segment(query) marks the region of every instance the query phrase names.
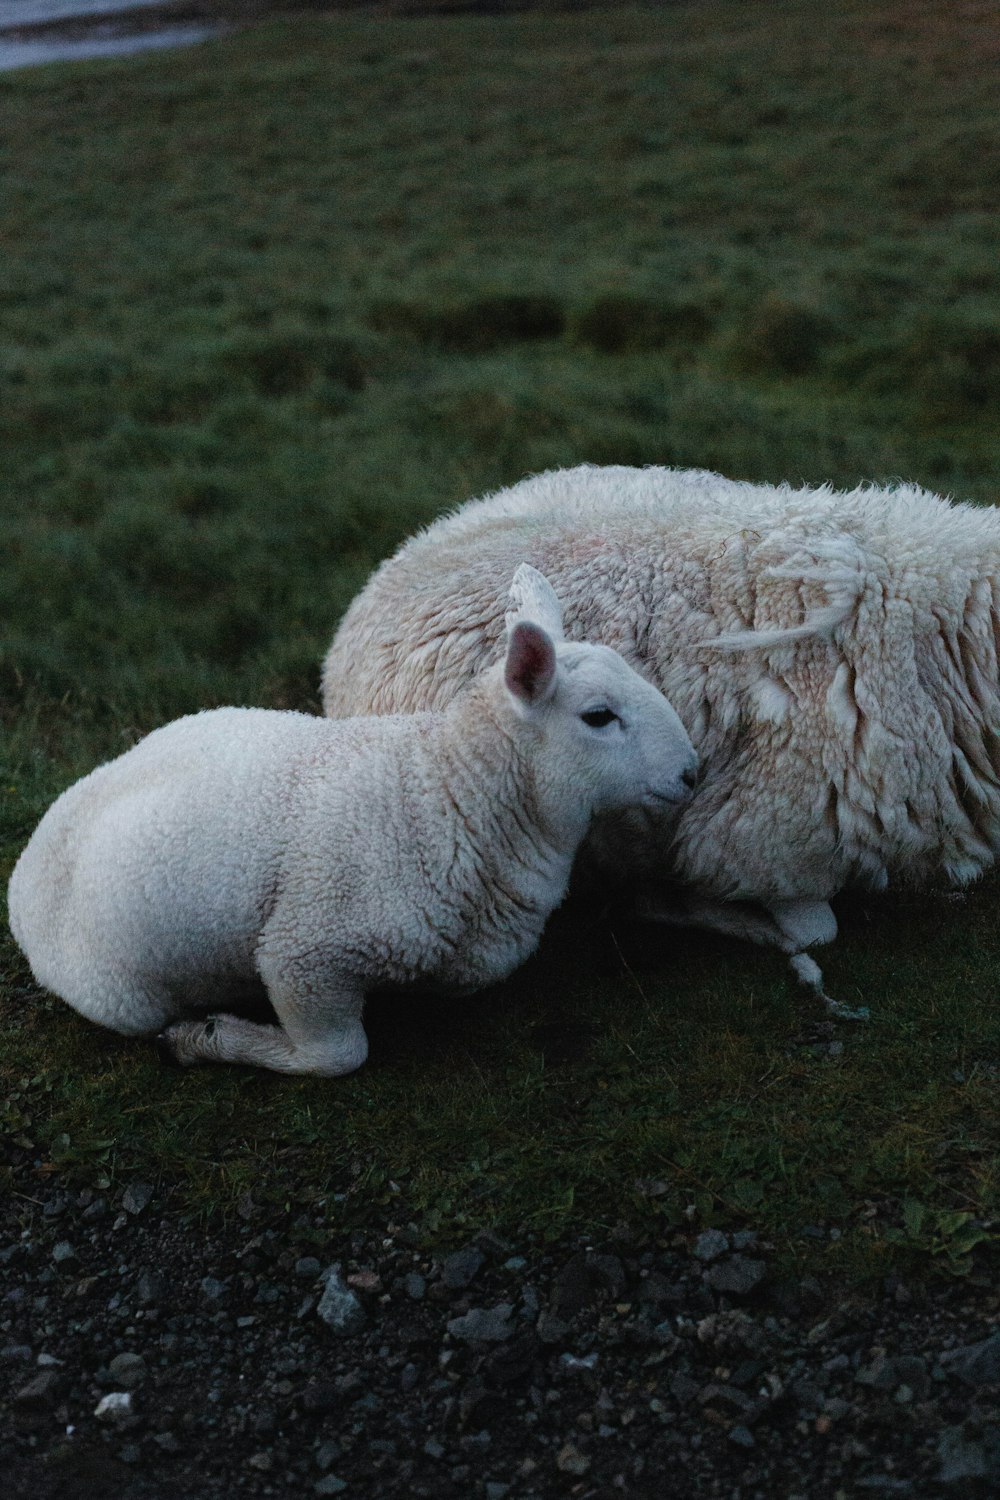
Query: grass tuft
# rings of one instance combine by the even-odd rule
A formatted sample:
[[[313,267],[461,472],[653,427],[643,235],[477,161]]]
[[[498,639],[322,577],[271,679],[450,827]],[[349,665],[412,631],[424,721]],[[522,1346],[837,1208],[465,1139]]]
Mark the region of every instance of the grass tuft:
[[[371,324],[380,332],[414,339],[446,352],[473,354],[520,342],[556,338],[562,334],[565,324],[564,310],[557,298],[539,295],[493,293],[454,305],[430,306],[390,299],[377,302],[371,309]]]
[[[712,327],[711,317],[705,308],[693,301],[659,302],[628,294],[606,294],[595,298],[576,313],[571,322],[571,336],[577,344],[607,354],[634,353],[699,343],[707,337]]]

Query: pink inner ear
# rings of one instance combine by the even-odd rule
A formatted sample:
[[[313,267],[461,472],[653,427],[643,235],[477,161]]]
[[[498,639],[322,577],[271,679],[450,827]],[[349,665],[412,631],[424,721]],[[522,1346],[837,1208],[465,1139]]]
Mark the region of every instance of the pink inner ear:
[[[554,682],[556,667],[555,649],[549,635],[538,626],[529,622],[520,622],[515,625],[510,637],[505,666],[505,683],[515,697],[528,704],[543,702],[548,695]]]

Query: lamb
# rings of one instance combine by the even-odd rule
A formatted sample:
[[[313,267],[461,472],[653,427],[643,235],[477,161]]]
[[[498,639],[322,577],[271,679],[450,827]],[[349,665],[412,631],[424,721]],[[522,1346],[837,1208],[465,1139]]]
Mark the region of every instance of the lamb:
[[[607,647],[564,642],[558,601],[546,579],[523,565],[511,585],[503,659],[442,711],[342,722],[290,712],[229,708],[195,714],[166,726],[71,787],[50,807],[16,866],[9,887],[10,926],[38,981],[87,1017],[123,1034],[156,1035],[176,1060],[248,1063],[282,1072],[340,1076],[362,1065],[368,1051],[361,1010],[369,989],[418,982],[463,991],[500,981],[534,950],[548,916],[565,895],[575,853],[595,812],[635,803],[652,822],[662,822],[689,796],[696,761],[687,735],[664,697]],[[219,1009],[262,981],[279,1024],[263,1025]]]
[[[699,787],[666,838],[626,813],[598,819],[584,851],[608,874],[639,876],[645,914],[772,943],[789,955],[797,976],[822,996],[822,974],[805,949],[837,935],[830,900],[848,885],[882,889],[891,881],[967,883],[993,864],[1000,844],[1000,518],[995,510],[952,503],[914,486],[862,487],[850,492],[735,482],[705,471],[586,466],[539,475],[459,509],[411,539],[377,571],[347,612],[325,661],[324,704],[328,715],[440,707],[496,658],[502,623],[495,599],[496,583],[515,557],[527,557],[550,577],[564,604],[568,636],[604,641],[661,688],[676,708],[700,757]],[[361,657],[362,669],[349,677],[343,663]]]

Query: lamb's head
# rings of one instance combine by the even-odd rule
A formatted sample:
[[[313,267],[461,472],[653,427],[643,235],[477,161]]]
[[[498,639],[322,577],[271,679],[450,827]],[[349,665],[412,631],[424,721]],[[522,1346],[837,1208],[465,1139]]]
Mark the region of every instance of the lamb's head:
[[[507,648],[502,675],[514,713],[544,736],[544,767],[589,795],[592,814],[639,806],[663,810],[691,798],[698,757],[678,716],[664,695],[634,671],[618,653],[603,645],[566,642],[563,638],[561,607],[547,578],[526,563],[514,574],[507,617]]]

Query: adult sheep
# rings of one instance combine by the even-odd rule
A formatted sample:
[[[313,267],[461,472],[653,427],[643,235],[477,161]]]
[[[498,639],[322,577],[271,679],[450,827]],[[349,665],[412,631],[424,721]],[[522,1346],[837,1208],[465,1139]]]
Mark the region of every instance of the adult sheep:
[[[634,816],[599,821],[587,846],[614,873],[646,876],[642,903],[648,914],[773,943],[790,955],[798,977],[822,994],[820,969],[802,950],[837,934],[830,899],[847,886],[884,888],[893,877],[966,883],[993,864],[1000,842],[1000,518],[994,510],[949,502],[914,486],[863,487],[851,492],[734,482],[708,472],[585,466],[537,476],[460,508],[411,539],[378,570],[347,612],[325,661],[324,702],[327,714],[384,713],[442,705],[497,657],[503,630],[496,586],[517,558],[526,557],[550,577],[564,604],[567,633],[610,644],[669,696],[699,753],[702,774],[696,795],[666,836]],[[680,898],[667,900],[655,877],[679,884]]]
[[[548,916],[565,894],[574,857],[595,811],[637,803],[663,810],[689,797],[695,764],[693,749],[669,703],[609,648],[563,642],[558,602],[544,577],[521,565],[509,592],[503,661],[440,712],[335,723],[303,714],[244,709],[211,710],[169,724],[71,787],[49,809],[14,869],[9,888],[10,926],[37,979],[87,1017],[125,1034],[157,1034],[177,1061],[246,1062],[288,1073],[343,1074],[359,1066],[368,1054],[361,1007],[369,989],[417,982],[466,991],[504,978],[534,949]],[[258,1025],[221,1007],[262,982],[279,1024]]]

